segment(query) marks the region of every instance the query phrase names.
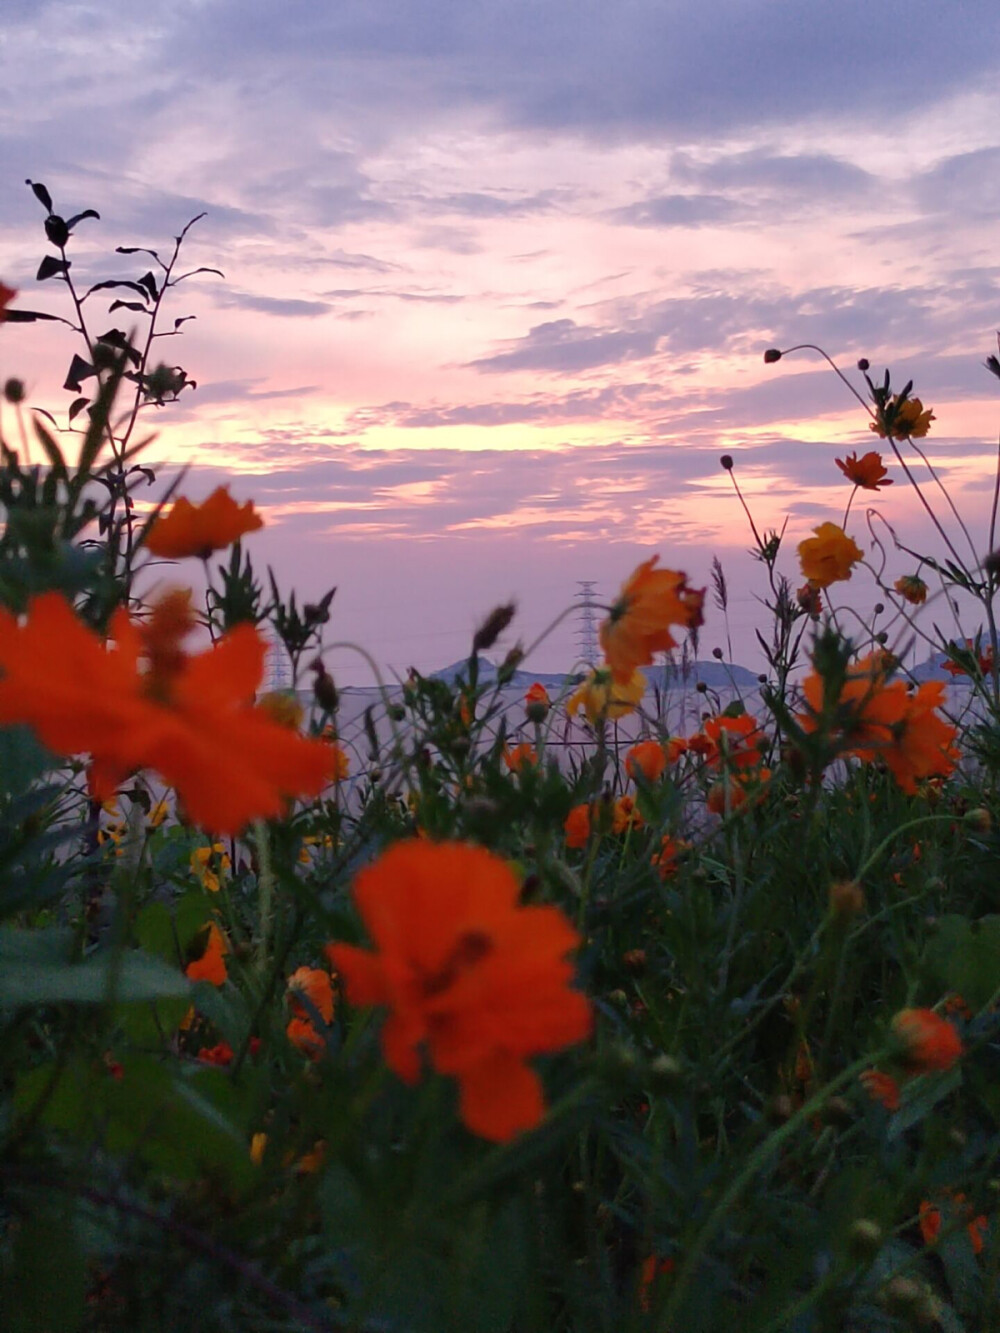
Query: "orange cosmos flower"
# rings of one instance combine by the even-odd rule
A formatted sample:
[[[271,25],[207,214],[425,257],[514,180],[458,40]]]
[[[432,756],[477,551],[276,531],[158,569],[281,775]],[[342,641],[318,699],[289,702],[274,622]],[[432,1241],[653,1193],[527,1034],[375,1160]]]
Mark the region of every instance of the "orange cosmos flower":
[[[617,681],[607,669],[599,668],[591,672],[572,694],[567,703],[567,714],[572,718],[582,709],[593,727],[602,719],[614,720],[633,712],[642,698],[646,687],[646,678],[638,669],[625,681]]]
[[[704,590],[689,589],[685,573],[654,569],[659,557],[655,556],[641,564],[624,584],[607,620],[600,626],[600,642],[614,679],[620,682],[628,682],[637,668],[652,663],[654,653],[675,648],[676,641],[670,631],[671,626],[686,629],[698,628],[703,622]]]
[[[503,759],[506,766],[511,773],[519,773],[524,769],[537,765],[538,759],[537,754],[533,746],[527,742],[521,742],[512,748],[506,747],[503,752]]]
[[[227,979],[225,956],[229,951],[228,944],[223,933],[217,924],[213,922],[209,925],[204,938],[204,949],[201,956],[189,962],[185,969],[186,976],[192,981],[206,981],[215,986],[222,986]]]
[[[536,722],[543,722],[550,709],[551,701],[545,686],[536,681],[529,688],[524,695],[525,710],[529,721]]]
[[[637,743],[625,755],[625,766],[627,774],[635,780],[640,773],[647,783],[656,783],[666,769],[667,757],[663,745],[656,740],[648,740]]]
[[[925,581],[917,574],[902,576],[894,582],[894,590],[906,601],[912,605],[921,605],[926,601],[928,593],[928,587]]]
[[[205,559],[214,551],[226,548],[247,533],[263,528],[263,521],[250,501],[240,505],[230,496],[228,486],[220,486],[201,505],[194,505],[182,496],[176,501],[167,515],[158,517],[148,530],[145,546],[154,556],[171,559],[193,556]]]
[[[687,739],[680,737],[673,737],[668,740],[665,751],[667,763],[671,765],[677,762],[687,751],[689,747]]]
[[[894,1112],[899,1109],[901,1102],[901,1089],[894,1076],[874,1069],[861,1072],[859,1080],[869,1097],[890,1112]]]
[[[852,538],[848,537],[838,525],[827,521],[814,530],[814,536],[801,542],[798,547],[798,551],[802,573],[812,587],[822,589],[835,582],[849,580],[852,576],[853,566],[863,558],[863,553]]]
[[[293,1015],[286,1026],[286,1034],[290,1042],[303,1054],[314,1060],[321,1056],[325,1048],[325,1040],[314,1024],[311,1010],[298,997],[304,997],[327,1026],[331,1023],[334,1011],[334,999],[331,977],[325,970],[304,966],[299,968],[289,977],[287,985],[287,996]]]
[[[894,396],[887,403],[884,411],[878,411],[875,420],[869,423],[869,429],[882,438],[890,437],[899,440],[904,440],[909,437],[922,438],[928,434],[931,420],[937,419],[930,409],[925,410],[919,398],[908,399],[899,404],[898,397]]]
[[[234,1053],[231,1047],[225,1042],[220,1042],[211,1047],[202,1048],[198,1053],[197,1058],[200,1062],[221,1067],[226,1067],[232,1062]]]
[[[722,715],[710,719],[705,723],[703,731],[711,747],[706,753],[706,762],[709,767],[716,768],[724,761],[730,768],[741,769],[751,768],[761,763],[761,749],[767,744],[765,734],[754,718],[746,713],[735,717]]]
[[[6,308],[17,295],[17,290],[9,287],[0,281],[0,323],[6,319]]]
[[[640,1271],[638,1298],[641,1310],[645,1313],[649,1313],[651,1308],[651,1296],[654,1289],[661,1279],[671,1274],[676,1266],[672,1258],[659,1259],[655,1254],[651,1254],[643,1261]]]
[[[580,939],[559,909],[547,906],[519,906],[519,883],[507,863],[481,848],[463,843],[398,842],[356,877],[355,900],[376,948],[374,952],[343,944],[328,945],[327,954],[343,977],[349,999],[356,1005],[386,1005],[390,1011],[381,1039],[387,1064],[408,1084],[420,1078],[423,1052],[434,1069],[459,1080],[461,1119],[472,1132],[494,1141],[506,1141],[540,1123],[545,1111],[542,1085],[525,1059],[581,1040],[590,1034],[592,1019],[588,999],[570,987],[573,970],[566,957]]]
[[[203,888],[210,892],[218,892],[220,888],[220,877],[230,870],[231,862],[223,843],[217,842],[209,846],[196,848],[191,854],[189,862],[192,873],[197,877]],[[213,869],[213,860],[217,857],[216,865],[217,869]]]
[[[843,460],[837,458],[835,462],[847,479],[860,488],[877,491],[881,487],[894,484],[888,477],[881,455],[875,451],[869,451],[859,459],[854,452]]]
[[[661,879],[666,880],[676,874],[680,856],[689,849],[689,845],[685,840],[676,839],[670,835],[664,835],[661,840],[660,849],[651,855],[651,864],[656,868]]]
[[[818,620],[823,610],[823,604],[821,590],[807,582],[797,590],[796,601],[800,608],[814,620]]]
[[[633,797],[625,795],[615,801],[612,813],[612,833],[618,835],[628,830],[640,828],[643,824],[643,820]]]
[[[951,1068],[963,1054],[963,1044],[953,1024],[930,1009],[902,1009],[892,1020],[892,1030],[902,1047],[905,1061],[913,1072],[941,1071]]]
[[[323,737],[328,749],[330,760],[329,781],[336,783],[343,781],[349,776],[350,766],[348,755],[337,740]]]
[[[111,622],[112,647],[78,621],[63,596],[49,592],[33,600],[23,624],[0,608],[0,723],[29,723],[52,752],[64,755],[91,753],[90,790],[97,800],[109,798],[131,771],[142,768],[156,769],[177,792],[191,820],[222,833],[236,834],[252,819],[281,814],[287,795],[317,795],[329,778],[328,748],[276,724],[252,702],[263,668],[266,646],[254,627],[243,623],[206,652],[189,656],[181,646],[193,623],[188,594],[169,594],[158,603],[147,623],[140,625],[119,609]]]
[[[577,849],[585,847],[589,841],[591,833],[591,804],[580,804],[572,808],[564,822],[565,839],[567,847]]]
[[[951,644],[952,648],[957,650],[968,660],[962,662],[947,658],[942,664],[943,669],[954,677],[973,674],[971,664],[973,659],[982,677],[992,673],[993,663],[993,650],[991,644],[981,645],[981,635],[974,640],[966,638],[964,645]]]

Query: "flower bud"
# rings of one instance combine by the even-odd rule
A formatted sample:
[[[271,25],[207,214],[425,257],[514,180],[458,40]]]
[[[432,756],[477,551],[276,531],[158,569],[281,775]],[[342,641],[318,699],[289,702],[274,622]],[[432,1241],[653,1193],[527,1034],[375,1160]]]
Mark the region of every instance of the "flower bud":
[[[770,348],[765,351],[763,358],[765,364],[772,364],[781,359],[782,355],[781,350],[774,348]]]
[[[3,393],[7,402],[15,405],[20,403],[24,400],[25,394],[24,381],[12,377],[5,382]]]
[[[720,457],[720,464],[723,469],[727,471],[731,471],[734,465],[734,461],[731,455],[725,454]]]

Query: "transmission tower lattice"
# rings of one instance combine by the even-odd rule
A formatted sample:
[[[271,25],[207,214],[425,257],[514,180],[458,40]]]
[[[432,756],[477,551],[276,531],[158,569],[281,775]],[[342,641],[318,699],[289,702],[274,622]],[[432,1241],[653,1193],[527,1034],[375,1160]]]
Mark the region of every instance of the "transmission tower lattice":
[[[289,689],[291,685],[290,665],[286,651],[283,644],[273,636],[268,636],[265,670],[265,678],[267,682],[267,691],[272,692],[277,692]]]
[[[579,657],[586,662],[593,664],[597,662],[599,653],[596,614],[597,605],[595,595],[596,581],[579,580],[577,596],[579,604],[579,617],[576,635]]]

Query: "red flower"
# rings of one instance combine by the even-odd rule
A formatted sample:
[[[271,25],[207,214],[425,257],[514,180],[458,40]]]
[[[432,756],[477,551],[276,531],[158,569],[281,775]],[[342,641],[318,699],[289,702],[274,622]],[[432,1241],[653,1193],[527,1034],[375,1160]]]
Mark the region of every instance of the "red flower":
[[[11,288],[0,282],[0,323],[6,319],[6,308],[17,294],[16,289]]]
[[[206,981],[215,986],[222,986],[227,979],[225,956],[229,951],[226,939],[218,925],[212,922],[203,936],[204,946],[201,955],[189,962],[185,970],[186,975],[190,981]]]
[[[406,1083],[420,1078],[423,1051],[434,1069],[458,1079],[462,1122],[474,1133],[495,1141],[505,1141],[541,1122],[545,1109],[540,1079],[525,1062],[528,1057],[583,1040],[591,1030],[591,1010],[586,996],[570,988],[573,970],[566,957],[580,939],[558,908],[518,905],[520,886],[507,863],[482,848],[466,844],[407,841],[395,844],[356,878],[353,896],[376,947],[374,952],[343,944],[331,944],[326,951],[343,979],[348,997],[354,1005],[386,1005],[391,1012],[381,1035],[386,1062]]]
[[[875,451],[869,451],[859,459],[854,452],[843,460],[838,459],[834,460],[842,472],[855,486],[876,491],[881,487],[894,484],[888,477],[881,455]]]

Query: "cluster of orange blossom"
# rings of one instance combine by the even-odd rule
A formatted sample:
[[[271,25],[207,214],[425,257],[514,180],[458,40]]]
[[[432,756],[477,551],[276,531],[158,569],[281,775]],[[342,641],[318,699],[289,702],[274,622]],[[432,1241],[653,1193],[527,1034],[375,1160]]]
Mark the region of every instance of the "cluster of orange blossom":
[[[925,682],[915,689],[900,680],[888,681],[889,657],[880,652],[861,659],[848,670],[835,705],[834,739],[844,753],[868,762],[882,761],[905,793],[915,794],[918,781],[932,777],[945,777],[953,771],[958,756],[954,746],[957,728],[946,723],[935,710],[944,704],[944,685],[940,682]],[[805,731],[817,729],[824,705],[824,682],[815,670],[803,681],[802,690],[807,709],[797,718]]]
[[[580,939],[559,908],[519,905],[520,886],[509,864],[482,848],[464,843],[398,842],[355,878],[354,899],[375,947],[373,951],[337,942],[326,947],[352,1005],[384,1005],[390,1012],[381,1034],[385,1062],[408,1084],[419,1079],[424,1055],[435,1070],[458,1080],[461,1118],[469,1130],[492,1141],[505,1141],[539,1123],[545,1111],[542,1083],[526,1059],[582,1040],[591,1032],[592,1016],[588,999],[570,986],[574,970],[567,957]]]
[[[188,591],[172,591],[158,601],[145,621],[135,620],[122,608],[113,615],[108,643],[82,624],[64,597],[50,592],[34,599],[22,621],[0,608],[0,723],[29,723],[52,752],[63,755],[90,753],[89,789],[97,800],[109,798],[128,775],[138,769],[154,769],[175,789],[190,819],[220,833],[237,834],[251,819],[281,814],[287,797],[318,794],[329,781],[331,765],[329,747],[276,723],[252,701],[262,676],[266,645],[254,626],[240,624],[205,653],[188,654],[182,645],[196,624]]]

